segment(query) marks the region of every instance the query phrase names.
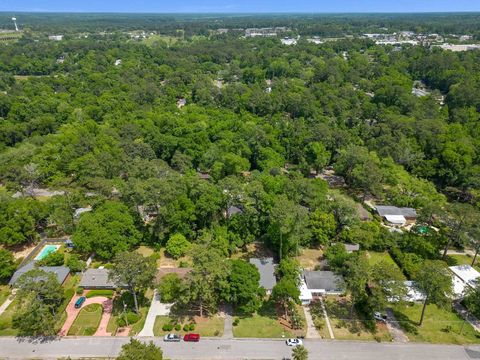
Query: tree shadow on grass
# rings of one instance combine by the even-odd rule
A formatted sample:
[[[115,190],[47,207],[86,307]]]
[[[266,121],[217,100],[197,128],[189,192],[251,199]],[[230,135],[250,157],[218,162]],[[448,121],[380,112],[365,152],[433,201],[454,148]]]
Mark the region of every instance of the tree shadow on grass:
[[[399,324],[406,332],[417,335],[418,333],[418,322],[413,321],[408,317],[404,314],[398,311],[394,310],[393,311],[394,315],[396,319]]]

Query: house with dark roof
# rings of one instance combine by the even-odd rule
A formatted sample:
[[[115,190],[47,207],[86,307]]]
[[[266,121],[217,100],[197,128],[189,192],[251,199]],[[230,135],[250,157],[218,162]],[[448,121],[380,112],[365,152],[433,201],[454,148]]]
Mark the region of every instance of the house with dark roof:
[[[115,283],[109,279],[109,270],[104,268],[99,268],[97,269],[88,269],[85,271],[79,284],[79,287],[86,289],[109,289],[113,290],[121,286]]]
[[[70,271],[68,267],[62,266],[41,266],[36,269],[42,270],[46,272],[55,274],[57,279],[60,284],[63,284],[69,275]],[[30,262],[16,270],[9,282],[10,287],[15,287],[16,283],[21,276],[31,270],[36,268],[34,262]]]
[[[233,216],[238,214],[242,214],[243,212],[242,208],[238,206],[229,206],[227,209],[225,216],[227,219],[232,217]]]
[[[324,295],[340,295],[345,293],[346,289],[345,283],[343,277],[330,271],[304,271],[301,278],[299,290],[300,290],[300,300],[304,305],[308,305],[316,297]]]
[[[276,285],[275,268],[274,258],[252,258],[248,261],[252,264],[256,266],[260,274],[260,285],[266,290],[267,294],[270,294],[272,289]]]

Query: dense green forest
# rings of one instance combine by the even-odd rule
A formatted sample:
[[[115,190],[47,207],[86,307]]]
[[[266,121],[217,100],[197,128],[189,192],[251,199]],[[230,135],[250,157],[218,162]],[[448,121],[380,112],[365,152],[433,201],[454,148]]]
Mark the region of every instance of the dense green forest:
[[[242,38],[229,34],[180,39],[172,43],[161,41],[133,41],[123,32],[84,37],[70,36],[59,42],[39,38],[30,31],[14,44],[0,44],[0,243],[9,248],[36,241],[42,231],[51,236],[72,235],[78,251],[87,254],[94,252],[105,261],[142,243],[159,248],[166,245],[170,254],[179,258],[194,244],[207,244],[216,251],[208,254],[216,260],[227,257],[255,241],[265,244],[280,260],[298,254],[301,249],[337,241],[359,243],[363,249],[389,250],[406,275],[414,278],[423,260],[439,260],[443,247],[471,245],[478,250],[480,195],[480,51],[452,52],[419,46],[381,47],[366,39],[345,39],[316,45],[301,38],[296,46],[285,46],[276,38]],[[288,18],[231,18],[224,20],[230,27],[280,25],[289,26],[304,34],[337,35],[384,26],[431,31],[480,34],[477,15],[455,15],[446,22],[425,16],[417,23],[414,17],[367,16],[347,18],[332,15],[325,20]],[[357,203],[371,199],[380,204],[415,207],[421,223],[441,229],[425,235],[414,231],[403,234],[389,232],[379,221],[361,222],[357,215]],[[27,196],[12,198],[13,193],[39,187],[65,191],[65,195],[37,201]],[[212,26],[202,17],[195,19],[175,19],[192,35],[207,35]],[[325,181],[315,176],[328,168],[345,179],[346,187],[331,190]],[[35,15],[29,15],[35,31],[57,31],[70,17],[35,23]],[[64,30],[71,34],[87,25],[92,31],[104,23],[102,15],[92,15]],[[142,28],[136,16],[120,17],[107,30]],[[332,249],[329,260],[348,277],[350,267]],[[432,93],[420,98],[411,94],[415,81],[422,81]],[[90,205],[94,208],[78,221],[74,217],[75,208]],[[173,29],[169,16],[150,29],[156,30],[166,25]],[[145,26],[157,20],[153,17],[141,18]],[[151,213],[155,220],[144,222],[145,213]],[[229,216],[233,206],[240,214]]]

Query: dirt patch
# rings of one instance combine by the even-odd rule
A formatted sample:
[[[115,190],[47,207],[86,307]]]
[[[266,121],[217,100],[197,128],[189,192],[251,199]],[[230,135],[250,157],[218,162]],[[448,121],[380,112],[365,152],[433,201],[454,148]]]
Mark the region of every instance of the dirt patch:
[[[323,250],[319,248],[315,248],[317,249],[303,249],[301,255],[297,257],[297,259],[301,267],[307,270],[314,270],[317,266],[321,265],[321,261],[323,258]]]

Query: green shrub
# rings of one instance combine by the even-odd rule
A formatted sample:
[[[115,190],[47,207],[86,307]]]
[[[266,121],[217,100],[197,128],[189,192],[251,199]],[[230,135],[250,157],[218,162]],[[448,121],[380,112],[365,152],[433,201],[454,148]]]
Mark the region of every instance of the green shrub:
[[[190,328],[188,324],[186,324],[185,326],[184,324],[183,330],[186,332],[190,331]]]
[[[195,330],[195,324],[191,323],[189,326],[189,331],[191,331]]]
[[[127,322],[129,326],[136,323],[140,320],[141,316],[135,313],[131,312],[127,312],[125,316],[125,314],[120,315],[117,319],[117,324],[121,327],[127,326]],[[128,322],[126,321],[127,319],[128,321]]]
[[[182,330],[181,329],[181,325],[180,324],[176,324],[175,326],[175,330],[178,331]]]
[[[172,331],[173,327],[173,325],[171,324],[164,324],[162,328],[163,331]]]
[[[76,294],[78,295],[82,295],[84,291],[85,290],[81,287],[78,287],[76,290]]]
[[[87,298],[98,297],[96,296],[101,296],[109,298],[112,298],[114,292],[113,290],[103,289],[100,289],[96,290],[90,290],[86,295]]]
[[[233,325],[234,326],[238,326],[239,324],[240,319],[238,318],[234,318]]]
[[[214,335],[215,336],[219,336],[220,333],[219,330],[215,330]]]

